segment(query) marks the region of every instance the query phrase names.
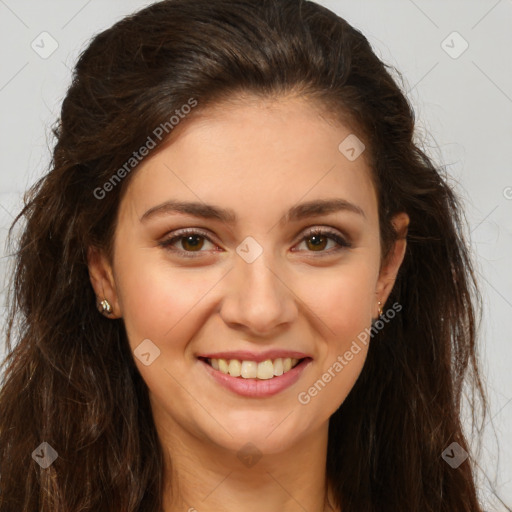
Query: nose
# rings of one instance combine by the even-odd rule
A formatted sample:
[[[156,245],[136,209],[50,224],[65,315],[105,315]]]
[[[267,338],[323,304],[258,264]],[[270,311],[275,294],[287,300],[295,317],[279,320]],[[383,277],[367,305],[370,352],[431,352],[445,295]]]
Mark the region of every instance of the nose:
[[[275,334],[277,329],[290,324],[294,321],[298,313],[297,298],[293,291],[293,283],[288,282],[284,272],[277,269],[275,264],[272,269],[270,262],[265,257],[265,252],[250,264],[238,257],[235,266],[228,275],[225,282],[225,294],[220,311],[220,315],[224,322],[232,328],[244,330],[247,335],[263,337]]]

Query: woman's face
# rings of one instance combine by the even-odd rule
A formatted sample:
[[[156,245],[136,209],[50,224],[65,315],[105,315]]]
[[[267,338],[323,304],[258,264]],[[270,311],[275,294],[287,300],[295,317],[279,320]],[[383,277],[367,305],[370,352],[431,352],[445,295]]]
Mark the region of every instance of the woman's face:
[[[91,278],[101,300],[103,292],[114,307],[114,316],[122,317],[136,364],[149,389],[156,424],[160,433],[181,432],[203,441],[236,451],[250,441],[263,453],[279,453],[323,428],[352,388],[366,359],[367,345],[358,340],[378,314],[378,300],[384,305],[402,259],[406,242],[398,242],[391,262],[379,276],[380,248],[377,199],[363,151],[359,158],[352,138],[341,144],[351,133],[351,128],[327,122],[312,104],[296,97],[271,101],[251,98],[211,108],[181,127],[173,142],[141,163],[125,193],[120,206],[111,269],[105,261],[90,260]],[[287,358],[301,361],[295,369],[288,370]],[[100,286],[100,265],[109,270]],[[407,223],[406,215],[398,218],[396,226]],[[182,210],[172,208],[175,202],[183,206]]]

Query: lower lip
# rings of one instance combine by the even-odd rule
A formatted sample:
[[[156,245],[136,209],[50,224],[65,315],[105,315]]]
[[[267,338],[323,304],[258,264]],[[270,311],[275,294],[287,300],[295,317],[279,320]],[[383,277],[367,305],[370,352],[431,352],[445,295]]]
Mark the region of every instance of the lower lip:
[[[280,376],[276,376],[271,379],[257,379],[253,378],[247,379],[240,377],[234,377],[216,370],[203,360],[199,359],[199,361],[205,368],[208,373],[221,385],[233,392],[244,397],[261,398],[272,396],[286,389],[291,386],[298,380],[302,373],[311,362],[312,358],[305,358],[292,369]]]

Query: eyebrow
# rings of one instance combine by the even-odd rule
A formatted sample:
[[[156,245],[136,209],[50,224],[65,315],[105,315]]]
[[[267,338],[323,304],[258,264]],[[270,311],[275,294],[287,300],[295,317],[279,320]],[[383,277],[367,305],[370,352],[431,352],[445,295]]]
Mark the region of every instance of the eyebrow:
[[[174,200],[169,200],[146,211],[139,220],[143,223],[152,217],[175,213],[189,215],[204,219],[218,220],[231,225],[237,223],[237,215],[233,210],[220,207],[199,202],[186,202]],[[320,216],[343,211],[354,213],[363,217],[366,219],[366,215],[362,208],[344,199],[326,199],[322,200],[315,200],[307,202],[294,206],[280,219],[279,223],[284,224],[290,222],[296,222],[306,218]]]

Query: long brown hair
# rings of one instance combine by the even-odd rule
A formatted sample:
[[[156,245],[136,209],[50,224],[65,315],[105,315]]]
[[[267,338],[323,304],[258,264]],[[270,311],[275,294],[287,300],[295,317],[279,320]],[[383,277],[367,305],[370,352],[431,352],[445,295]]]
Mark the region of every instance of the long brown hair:
[[[410,216],[407,252],[389,301],[403,306],[399,315],[375,336],[361,375],[347,399],[329,421],[327,476],[344,512],[406,511],[411,512],[479,512],[472,457],[454,470],[440,455],[453,442],[470,451],[462,430],[461,405],[462,389],[468,386],[472,410],[486,410],[486,401],[477,366],[476,339],[481,303],[465,237],[461,205],[443,173],[414,142],[414,112],[388,68],[374,53],[366,38],[344,20],[316,3],[300,0],[164,0],[127,17],[95,37],[79,59],[54,132],[56,141],[49,172],[28,191],[23,209],[14,222],[26,221],[16,247],[16,269],[12,280],[7,339],[8,352],[0,397],[0,512],[161,511],[163,451],[156,434],[146,386],[134,364],[122,320],[108,320],[99,314],[87,267],[87,248],[95,246],[110,254],[120,198],[136,169],[123,173],[122,182],[99,193],[138,148],[180,108],[194,98],[198,111],[240,92],[277,96],[294,90],[319,101],[360,133],[365,143],[378,196],[383,260],[396,237],[390,218],[403,210]],[[34,461],[31,453],[44,441],[57,451],[59,457],[45,470]]]

